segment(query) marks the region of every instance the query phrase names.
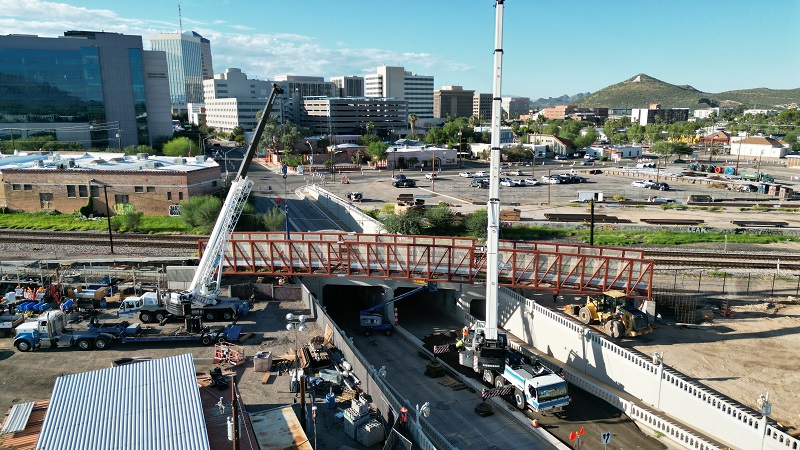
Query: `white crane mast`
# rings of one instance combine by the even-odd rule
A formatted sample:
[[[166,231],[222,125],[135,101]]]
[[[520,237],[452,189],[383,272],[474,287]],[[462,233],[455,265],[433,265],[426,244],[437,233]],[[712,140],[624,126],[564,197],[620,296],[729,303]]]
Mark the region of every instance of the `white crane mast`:
[[[247,178],[247,174],[275,100],[283,91],[279,86],[273,85],[270,95],[266,103],[251,143],[234,180],[231,184],[228,194],[209,238],[208,244],[199,263],[197,270],[189,287],[186,291],[171,294],[178,300],[187,301],[197,304],[216,304],[220,291],[220,285],[222,273],[221,269],[228,240],[238,221],[253,186],[253,181]]]
[[[501,92],[503,51],[502,47],[503,27],[503,16],[504,0],[496,0],[496,20],[493,77],[493,90],[491,131],[489,199],[487,205],[488,220],[486,241],[487,253],[485,336],[487,341],[493,342],[497,341],[498,314],[499,262],[498,258],[499,240],[499,216],[500,210],[499,187],[501,150],[500,145],[500,131],[502,116]]]

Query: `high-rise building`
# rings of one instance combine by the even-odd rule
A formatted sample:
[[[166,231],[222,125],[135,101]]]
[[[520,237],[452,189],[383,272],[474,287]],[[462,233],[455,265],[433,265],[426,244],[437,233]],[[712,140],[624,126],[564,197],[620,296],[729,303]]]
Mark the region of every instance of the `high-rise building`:
[[[166,55],[162,52],[143,50],[142,36],[90,31],[67,31],[63,37],[52,38],[24,35],[0,36],[0,128],[13,129],[16,136],[25,136],[41,130],[53,131],[59,141],[79,142],[86,147],[124,147],[130,145],[153,145],[158,138],[172,135],[172,130],[168,92]]]
[[[454,118],[471,116],[473,112],[473,106],[474,90],[465,90],[460,86],[443,86],[441,90],[434,91],[434,118],[445,118],[449,117]]]
[[[271,88],[271,82],[249,79],[239,68],[229,68],[224,73],[215,75],[213,79],[203,81],[205,101],[205,114],[206,125],[221,131],[231,132],[235,126],[240,126],[246,131],[252,131],[257,124],[256,113],[262,110]]]
[[[208,74],[213,74],[213,69],[210,57],[210,42],[198,34],[192,31],[183,33],[167,33],[151,35],[150,40],[151,49],[166,52],[169,71],[170,100],[173,108],[183,110],[187,109],[187,103],[202,103],[204,99],[202,82]],[[208,61],[204,64],[203,55],[206,51],[208,55]]]
[[[193,31],[191,33],[195,36],[200,38],[201,56],[201,64],[202,76],[204,80],[209,79],[213,79],[214,77],[213,65],[211,51],[210,40]]]
[[[403,67],[379,66],[375,74],[365,75],[365,97],[374,97],[392,98],[406,101],[408,105],[408,114],[414,114],[420,119],[433,118],[434,77],[414,74]]]
[[[502,97],[501,104],[503,110],[508,116],[508,117],[513,119],[525,114],[529,114],[530,110],[530,99],[527,97]]]
[[[492,112],[492,105],[493,95],[490,93],[475,93],[473,99],[473,110],[472,114],[478,116],[482,120],[490,120]]]
[[[648,123],[652,124],[657,122],[665,124],[669,124],[682,121],[687,121],[689,116],[689,108],[683,108],[662,109],[661,104],[650,104],[650,108],[635,108],[631,109],[631,123],[638,123],[643,126],[647,125]]]
[[[339,89],[335,96],[342,97],[365,97],[364,79],[363,77],[355,76],[341,76],[337,77],[332,77],[331,82]]]
[[[365,127],[367,123],[372,122],[375,126],[375,130],[384,130],[388,131],[401,129],[407,126],[406,113],[406,102],[402,100],[381,98],[331,98],[303,98],[303,107],[300,125],[307,127],[314,133],[335,135],[345,133],[357,133]]]

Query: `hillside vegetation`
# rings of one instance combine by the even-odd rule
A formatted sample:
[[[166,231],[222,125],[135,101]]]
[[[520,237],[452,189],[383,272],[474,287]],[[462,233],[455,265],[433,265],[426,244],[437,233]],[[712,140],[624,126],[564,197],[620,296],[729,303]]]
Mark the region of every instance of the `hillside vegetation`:
[[[734,108],[741,105],[746,108],[773,108],[800,103],[800,89],[782,90],[759,88],[731,91],[719,93],[706,93],[689,86],[679,86],[667,83],[644,74],[638,74],[632,78],[608,87],[577,100],[572,104],[583,107],[638,108],[647,108],[650,103],[659,103],[665,108],[685,108],[696,109],[720,106]]]

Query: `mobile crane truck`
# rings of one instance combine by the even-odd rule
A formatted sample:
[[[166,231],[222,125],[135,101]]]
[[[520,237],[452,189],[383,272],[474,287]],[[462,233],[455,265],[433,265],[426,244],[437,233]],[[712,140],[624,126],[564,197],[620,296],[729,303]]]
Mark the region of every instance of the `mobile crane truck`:
[[[459,363],[472,369],[482,376],[483,380],[493,386],[489,395],[504,395],[511,388],[504,383],[509,380],[514,387],[515,402],[519,408],[530,407],[540,411],[566,406],[570,399],[566,395],[566,382],[544,367],[528,367],[512,362],[523,356],[509,350],[507,334],[498,330],[499,283],[500,187],[499,180],[501,148],[500,141],[502,114],[502,96],[501,92],[503,48],[502,44],[504,0],[496,0],[495,5],[496,18],[493,69],[493,83],[490,155],[490,177],[487,207],[486,267],[486,298],[485,321],[475,323],[472,330],[462,341],[459,354]],[[493,413],[491,405],[483,401],[474,410],[481,415],[489,415]]]
[[[237,223],[254,184],[253,180],[247,179],[247,173],[270,115],[272,107],[278,95],[284,92],[279,86],[273,83],[271,92],[268,98],[248,149],[244,156],[238,172],[231,185],[194,276],[187,290],[178,292],[171,292],[168,297],[162,299],[156,294],[127,299],[123,301],[118,312],[119,317],[131,317],[138,312],[141,322],[163,321],[167,317],[185,318],[199,315],[210,321],[219,318],[226,320],[235,319],[246,314],[249,309],[249,302],[236,299],[222,299],[220,289],[225,250],[227,242]]]
[[[200,317],[186,318],[184,326],[167,333],[160,329],[146,328],[139,324],[132,324],[126,321],[110,323],[100,323],[94,318],[85,330],[71,330],[66,327],[65,314],[61,311],[49,311],[35,321],[27,322],[19,326],[14,341],[14,346],[23,353],[38,348],[64,348],[75,347],[81,350],[103,350],[109,348],[112,344],[166,342],[198,342],[203,345],[210,345],[214,343],[237,341],[241,332],[241,325],[228,325],[217,330],[212,330],[202,325],[202,321]]]

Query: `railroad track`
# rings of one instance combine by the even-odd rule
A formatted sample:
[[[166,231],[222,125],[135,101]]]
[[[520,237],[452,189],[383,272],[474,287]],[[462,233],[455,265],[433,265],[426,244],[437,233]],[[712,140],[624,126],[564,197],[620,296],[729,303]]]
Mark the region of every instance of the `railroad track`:
[[[709,251],[677,251],[645,250],[645,258],[655,261],[657,267],[668,267],[672,268],[683,267],[746,269],[775,269],[779,267],[784,270],[800,270],[800,255],[796,254],[752,253],[716,253]]]
[[[7,229],[0,232],[0,243],[7,243],[65,245],[89,246],[108,245],[109,238],[107,233],[90,231],[63,231],[41,230],[11,230]],[[113,234],[113,241],[115,246],[121,246],[147,248],[163,248],[187,250],[196,250],[198,246],[198,241],[206,237],[194,235],[149,235],[127,234]]]

